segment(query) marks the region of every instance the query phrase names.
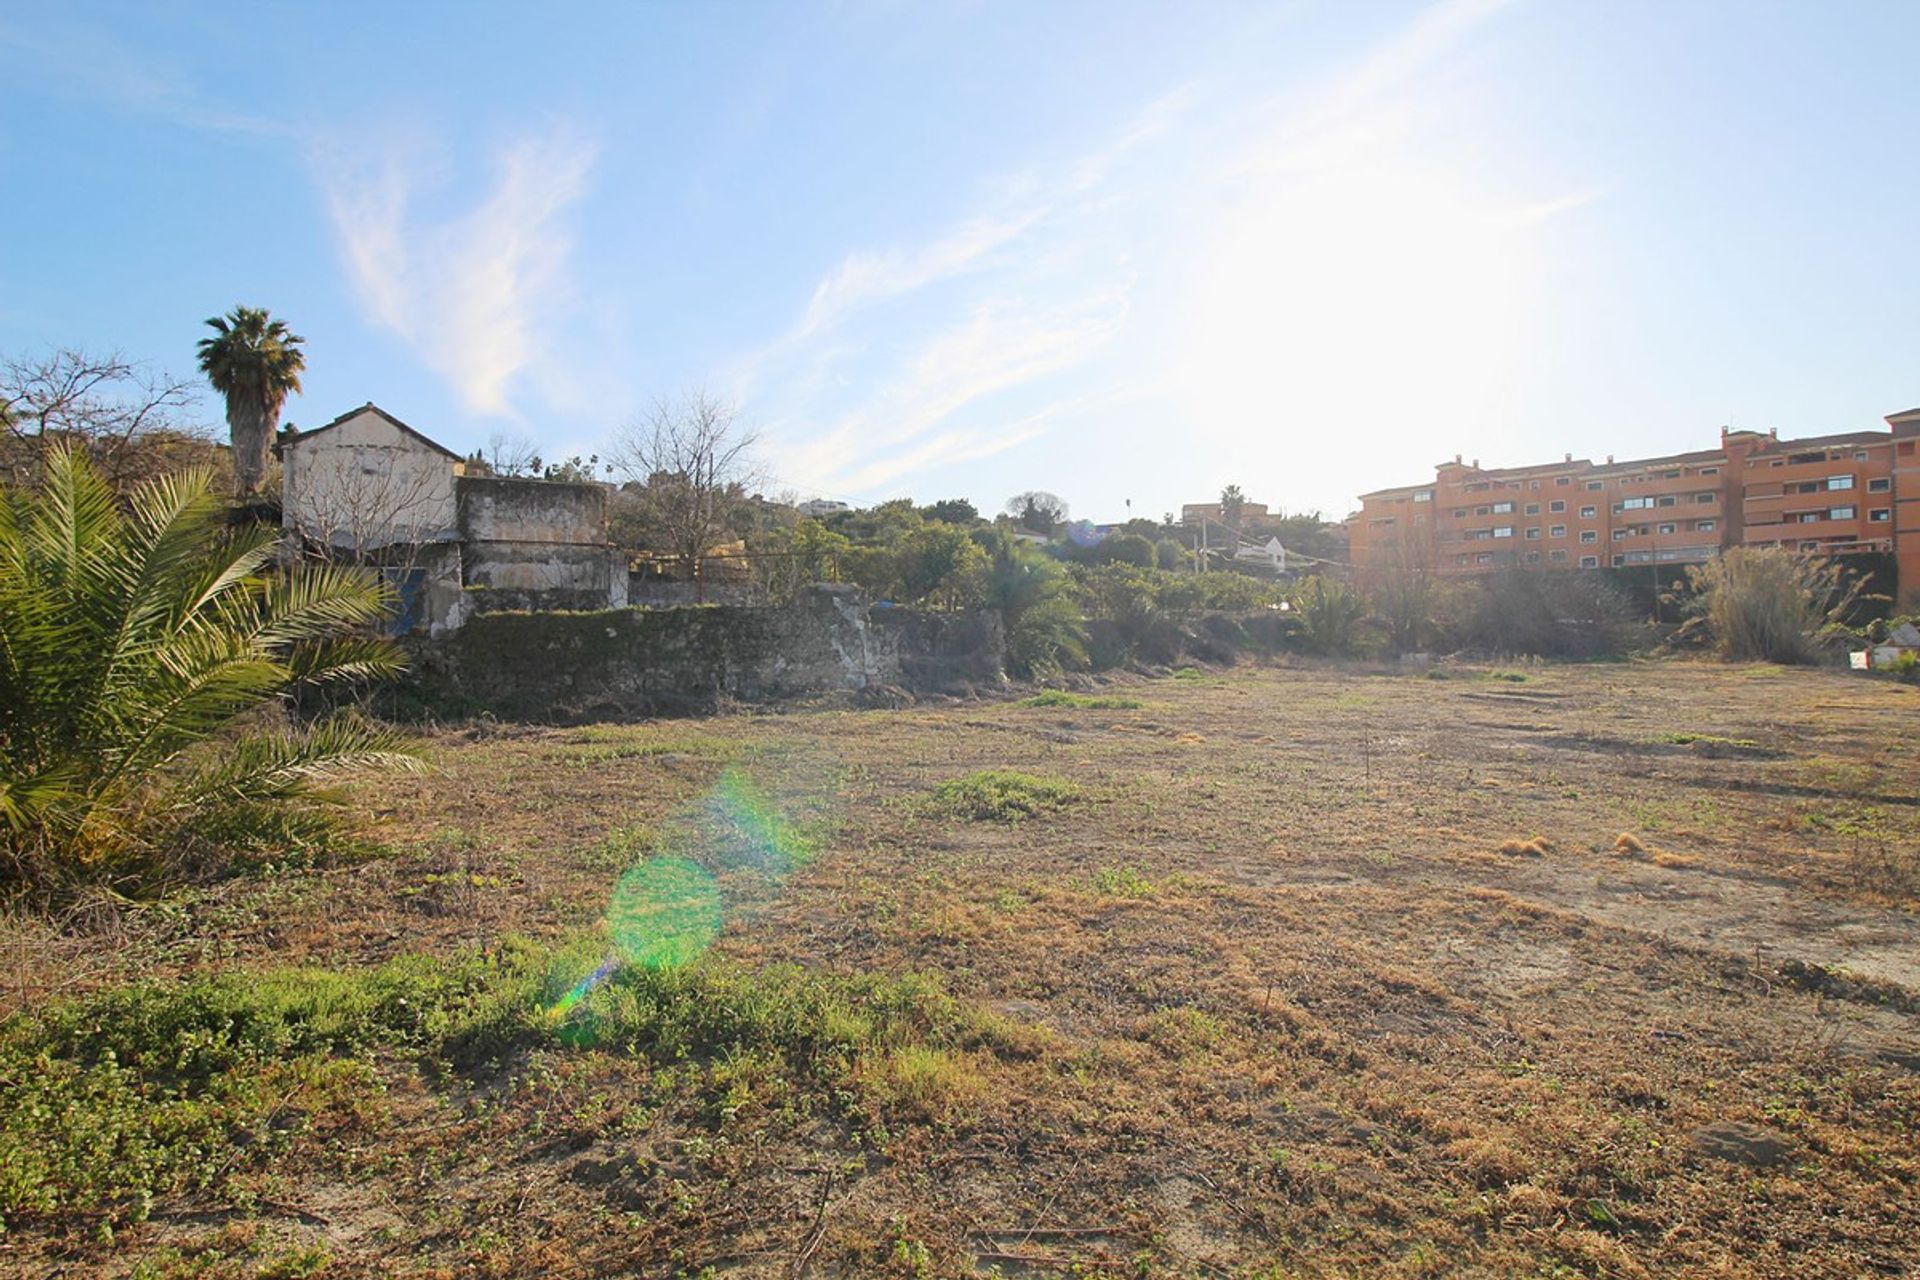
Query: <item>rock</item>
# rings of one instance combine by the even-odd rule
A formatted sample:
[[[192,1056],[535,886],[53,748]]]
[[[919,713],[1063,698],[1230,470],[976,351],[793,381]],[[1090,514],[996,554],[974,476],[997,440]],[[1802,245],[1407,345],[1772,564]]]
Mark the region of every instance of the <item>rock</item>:
[[[1740,1122],[1718,1122],[1700,1127],[1691,1134],[1689,1144],[1696,1155],[1752,1167],[1770,1167],[1783,1162],[1791,1155],[1794,1145],[1790,1137],[1775,1130]]]

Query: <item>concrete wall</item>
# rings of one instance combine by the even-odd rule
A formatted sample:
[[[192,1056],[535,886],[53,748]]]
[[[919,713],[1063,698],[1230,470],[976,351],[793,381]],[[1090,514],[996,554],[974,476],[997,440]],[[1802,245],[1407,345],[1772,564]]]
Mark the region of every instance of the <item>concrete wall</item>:
[[[283,451],[283,524],[290,532],[343,549],[369,551],[399,543],[448,542],[456,537],[455,461],[368,407],[323,431],[291,441]]]
[[[606,489],[601,485],[498,477],[463,477],[457,485],[459,530],[463,548],[463,586],[523,592],[554,592],[563,597],[597,592],[597,608],[615,607],[626,602],[626,563],[608,544],[606,525]],[[579,607],[557,602],[525,606],[531,608]]]
[[[462,477],[458,487],[458,518],[462,540],[484,542],[522,542],[601,545],[607,544],[606,487],[596,484],[503,477]]]
[[[858,693],[897,686],[916,692],[957,691],[1002,682],[1003,642],[997,614],[947,615],[900,609],[872,609],[852,587],[816,587],[788,606],[621,609],[576,613],[475,613],[460,630],[419,650],[412,677],[415,692],[431,706],[516,719],[560,721],[699,711],[723,699],[771,703],[838,692]]]

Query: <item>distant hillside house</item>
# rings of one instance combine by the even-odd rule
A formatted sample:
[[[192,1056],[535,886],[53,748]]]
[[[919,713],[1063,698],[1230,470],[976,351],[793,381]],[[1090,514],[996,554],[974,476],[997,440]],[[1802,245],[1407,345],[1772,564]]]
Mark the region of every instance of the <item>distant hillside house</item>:
[[[1185,525],[1196,525],[1204,521],[1222,524],[1228,523],[1222,503],[1184,504],[1181,509],[1181,523]],[[1270,513],[1265,503],[1244,502],[1239,509],[1238,518],[1241,525],[1267,521]]]
[[[607,538],[605,485],[535,479],[468,476],[461,457],[370,402],[319,428],[295,435],[281,444],[283,525],[293,545],[314,554],[378,565],[402,598],[393,630],[439,635],[457,628],[472,613],[497,609],[614,608],[627,604],[625,559]]]
[[[834,514],[845,512],[851,509],[846,502],[828,499],[813,499],[799,503],[796,509],[803,516],[818,520]]]

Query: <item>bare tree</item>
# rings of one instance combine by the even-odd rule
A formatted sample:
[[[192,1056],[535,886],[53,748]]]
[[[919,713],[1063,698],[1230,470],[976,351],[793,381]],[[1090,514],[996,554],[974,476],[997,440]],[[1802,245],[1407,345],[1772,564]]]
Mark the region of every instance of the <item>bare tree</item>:
[[[1436,613],[1442,601],[1442,583],[1437,571],[1436,542],[1432,526],[1424,520],[1398,522],[1359,577],[1375,611],[1387,625],[1391,642],[1398,652],[1411,652],[1433,637],[1436,629]]]
[[[534,474],[540,469],[541,463],[537,446],[524,436],[511,436],[504,433],[496,433],[490,437],[484,459],[492,475],[507,477],[516,477]]]
[[[701,391],[676,400],[659,399],[651,411],[628,425],[617,438],[613,453],[614,467],[630,481],[626,491],[634,508],[620,523],[646,541],[679,557],[698,584],[701,558],[718,543],[738,536],[751,521],[750,488],[763,482],[752,452],[759,437],[739,424],[736,408]]]
[[[14,483],[29,482],[39,474],[49,448],[62,443],[84,447],[108,482],[122,487],[191,461],[210,463],[218,452],[208,430],[189,416],[198,399],[194,385],[129,361],[116,351],[97,356],[75,348],[60,348],[38,356],[9,358],[0,363],[0,430],[5,430],[7,474]]]

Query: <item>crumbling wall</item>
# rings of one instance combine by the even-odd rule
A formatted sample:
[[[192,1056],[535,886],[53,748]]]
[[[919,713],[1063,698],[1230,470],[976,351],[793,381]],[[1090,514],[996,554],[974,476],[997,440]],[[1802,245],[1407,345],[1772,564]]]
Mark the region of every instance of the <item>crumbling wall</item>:
[[[577,612],[476,612],[460,630],[420,649],[413,669],[414,690],[426,704],[525,720],[558,721],[696,712],[726,700],[763,703],[901,687],[914,692],[950,691],[1000,681],[1003,652],[997,620],[896,609],[872,609],[853,587],[821,586],[802,592],[792,604],[777,606],[712,606]]]
[[[567,482],[523,478],[462,476],[458,482],[459,527],[462,540],[480,542],[518,542],[605,545],[607,489],[592,482]]]
[[[529,603],[528,608],[555,608],[572,593],[597,593],[597,608],[624,601],[626,562],[609,547],[606,532],[606,491],[603,485],[500,477],[462,477],[458,484],[459,535],[463,546],[463,582],[470,587],[558,593],[550,603]]]

